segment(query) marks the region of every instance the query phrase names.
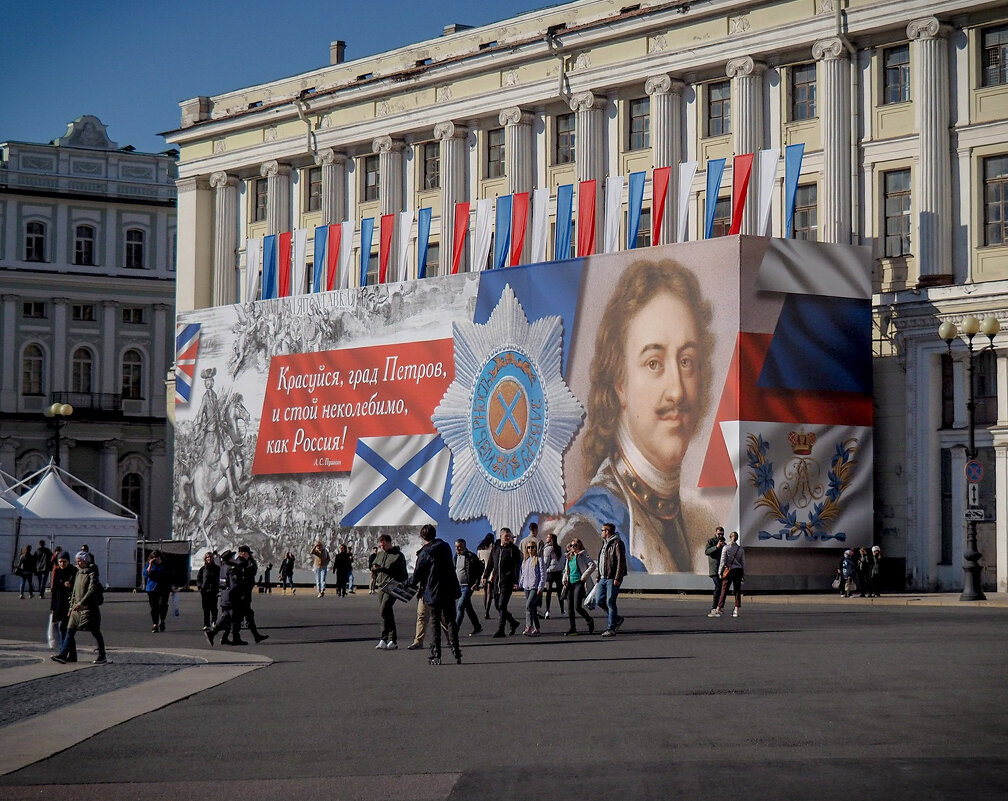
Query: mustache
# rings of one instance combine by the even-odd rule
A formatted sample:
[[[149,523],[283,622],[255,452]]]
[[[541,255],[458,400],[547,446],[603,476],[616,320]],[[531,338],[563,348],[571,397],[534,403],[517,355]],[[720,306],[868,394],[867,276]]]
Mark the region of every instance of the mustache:
[[[656,416],[663,417],[669,414],[677,413],[681,415],[685,415],[689,414],[694,410],[692,404],[685,400],[677,402],[673,401],[668,403],[663,404],[655,409]]]

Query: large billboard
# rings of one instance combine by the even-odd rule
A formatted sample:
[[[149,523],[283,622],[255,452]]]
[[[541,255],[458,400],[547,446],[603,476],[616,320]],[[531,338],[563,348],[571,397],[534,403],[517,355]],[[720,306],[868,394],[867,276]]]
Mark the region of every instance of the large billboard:
[[[796,549],[867,545],[872,541],[872,431],[869,255],[861,248],[750,237],[732,237],[600,256],[194,311],[179,316],[179,328],[199,338],[188,401],[176,405],[175,535],[217,548],[248,541],[264,560],[277,561],[289,549],[303,556],[316,540],[371,549],[376,531],[387,530],[405,545],[422,523],[433,522],[444,539],[462,537],[474,547],[488,532],[506,526],[517,532],[534,520],[563,541],[577,536],[593,551],[602,522],[613,522],[626,542],[631,571],[652,574],[708,573],[704,544],[718,523],[738,532],[748,547]]]

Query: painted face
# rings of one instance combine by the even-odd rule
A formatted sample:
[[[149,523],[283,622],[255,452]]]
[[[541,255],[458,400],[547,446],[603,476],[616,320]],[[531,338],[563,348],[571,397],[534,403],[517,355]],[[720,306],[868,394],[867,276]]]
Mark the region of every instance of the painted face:
[[[626,375],[624,382],[617,387],[625,422],[634,444],[654,466],[661,470],[670,470],[680,465],[700,417],[699,401],[701,390],[700,340],[694,315],[682,300],[666,292],[656,296],[638,312],[629,325],[624,348]]]

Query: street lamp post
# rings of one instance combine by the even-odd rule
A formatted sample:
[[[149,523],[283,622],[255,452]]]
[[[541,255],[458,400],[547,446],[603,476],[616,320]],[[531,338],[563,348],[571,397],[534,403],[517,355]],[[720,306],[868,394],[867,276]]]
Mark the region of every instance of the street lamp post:
[[[982,323],[973,315],[968,315],[963,319],[961,332],[966,338],[968,356],[967,369],[968,398],[967,407],[968,442],[966,456],[968,462],[976,459],[978,454],[975,441],[975,395],[974,378],[975,360],[986,350],[994,351],[993,341],[1000,329],[999,321],[993,316],[986,317]],[[960,597],[960,601],[971,601],[986,600],[982,589],[980,559],[982,555],[978,550],[976,519],[971,516],[966,520],[967,526],[966,548],[963,555],[964,587]],[[946,344],[951,357],[952,342],[958,337],[960,331],[953,322],[946,321],[939,326],[938,335]],[[974,337],[981,332],[988,337],[989,343],[975,352],[973,344]]]
[[[63,427],[67,422],[67,418],[73,414],[73,406],[69,404],[53,403],[43,411],[44,416],[51,419],[50,425],[54,428],[54,433],[53,437],[50,441],[53,445],[53,461],[58,468],[61,462],[60,453],[60,434]]]

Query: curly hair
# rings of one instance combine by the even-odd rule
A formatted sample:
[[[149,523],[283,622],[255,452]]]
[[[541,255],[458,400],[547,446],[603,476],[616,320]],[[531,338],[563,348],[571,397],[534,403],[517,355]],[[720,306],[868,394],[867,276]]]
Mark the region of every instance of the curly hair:
[[[591,480],[604,460],[615,452],[621,409],[617,389],[626,379],[624,345],[630,322],[649,302],[661,293],[668,293],[682,300],[693,313],[699,336],[701,381],[700,409],[708,407],[711,378],[711,359],[715,338],[711,330],[712,306],[703,296],[698,280],[692,272],[677,262],[666,259],[659,261],[637,261],[630,266],[620,280],[607,305],[596,337],[594,355],[590,373],[590,390],[588,404],[588,424],[583,445],[585,478]]]

